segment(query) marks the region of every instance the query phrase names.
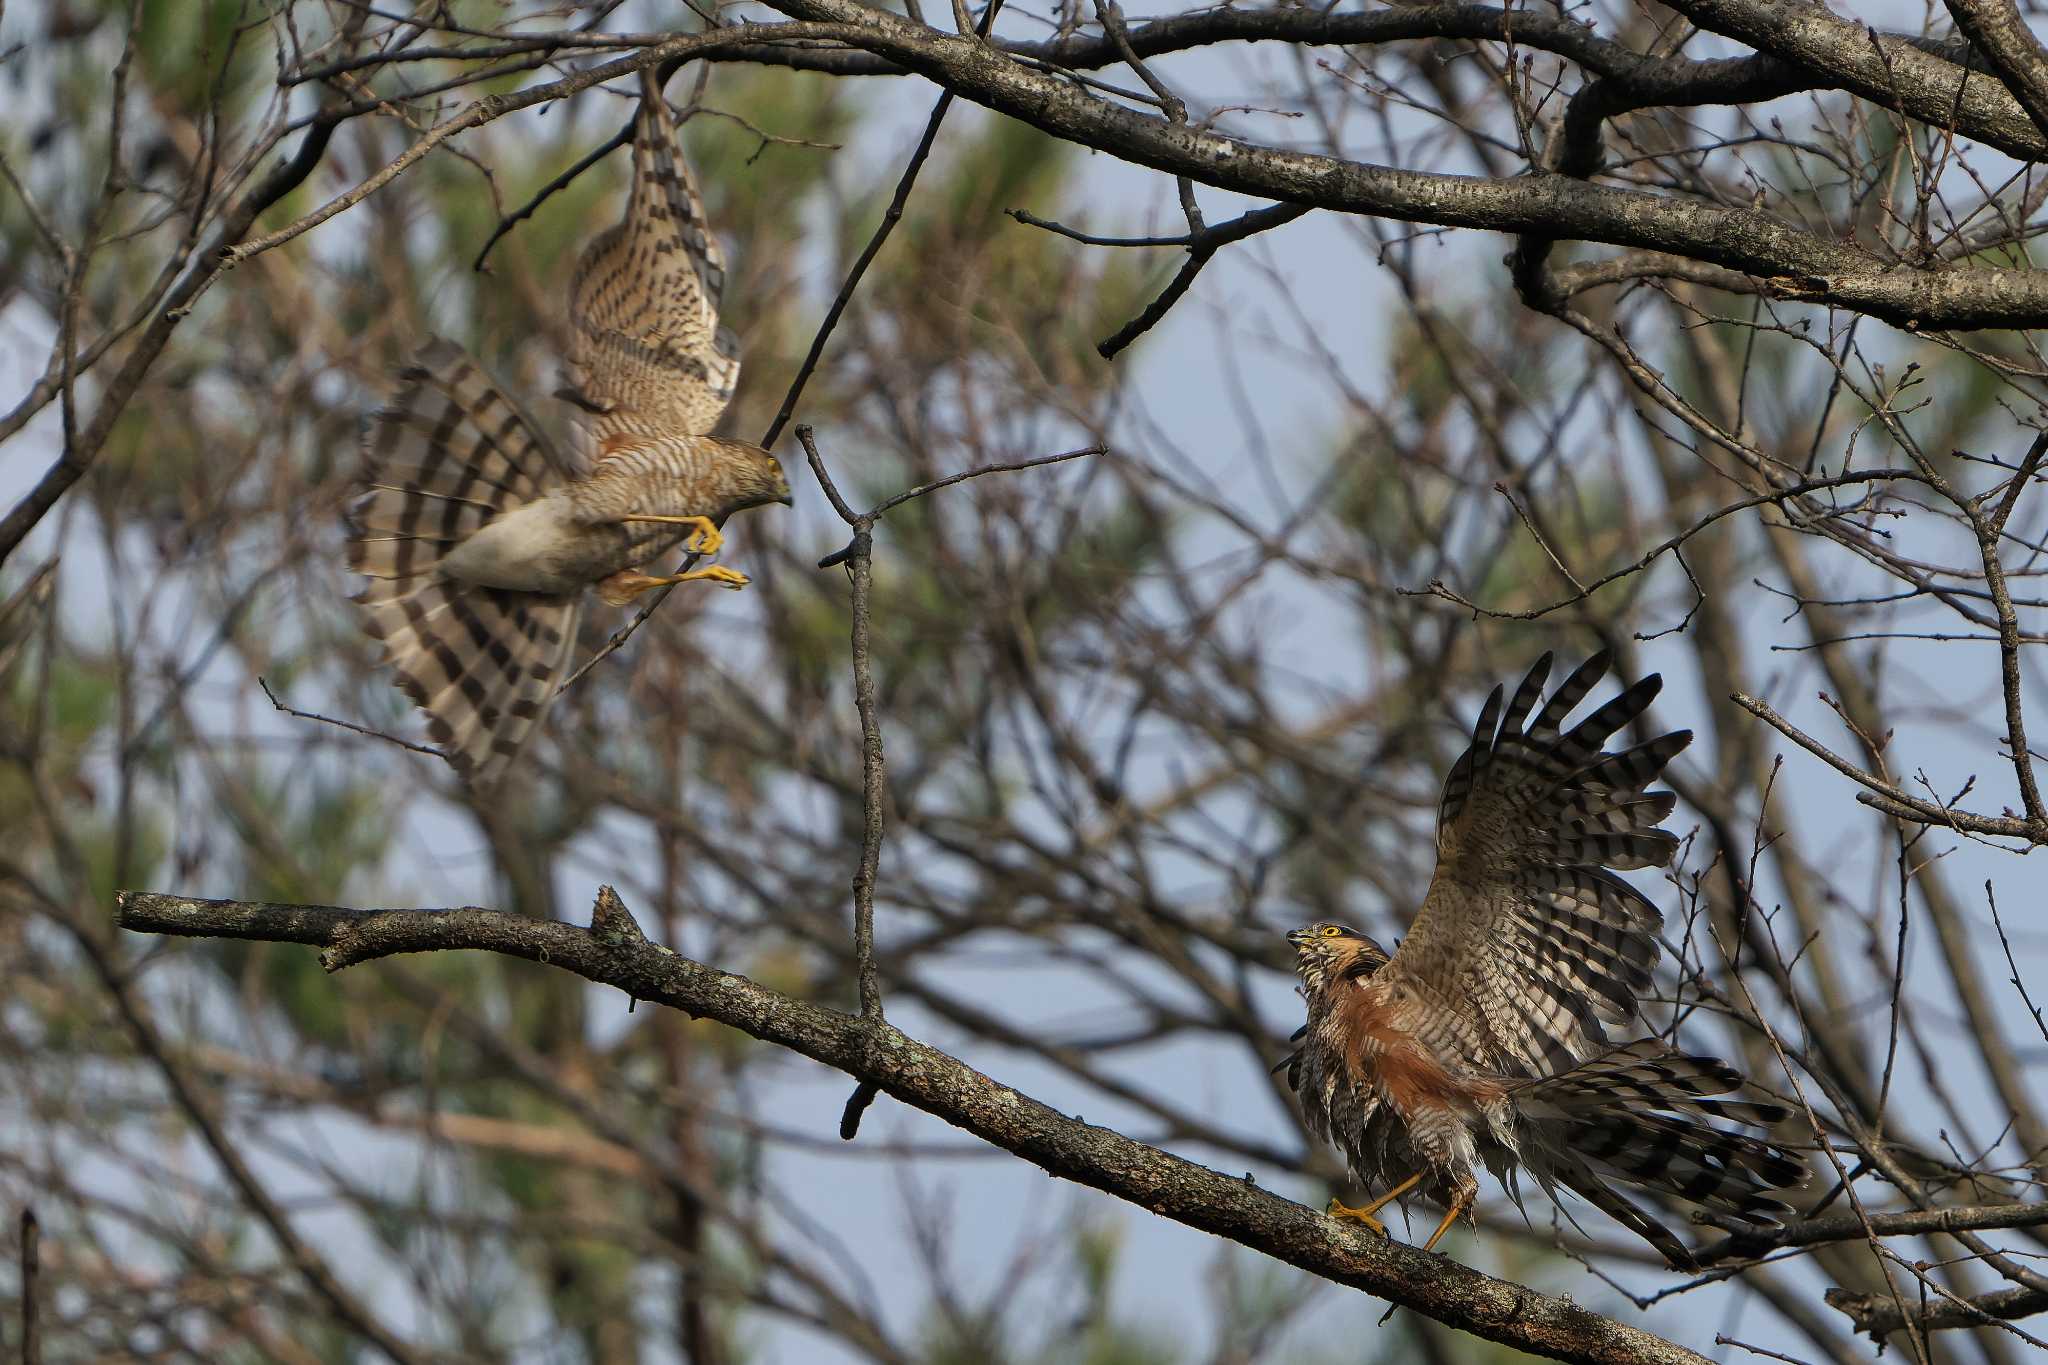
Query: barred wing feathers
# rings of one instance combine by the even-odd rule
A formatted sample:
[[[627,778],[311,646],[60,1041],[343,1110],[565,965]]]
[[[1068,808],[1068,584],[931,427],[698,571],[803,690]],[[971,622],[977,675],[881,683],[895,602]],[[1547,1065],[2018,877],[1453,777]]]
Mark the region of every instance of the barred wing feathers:
[[[633,143],[633,177],[624,220],[595,239],[581,257],[572,286],[569,370],[580,404],[595,415],[589,423],[592,451],[600,449],[607,437],[627,432],[699,436],[711,432],[732,396],[740,369],[737,340],[718,318],[725,279],[725,258],[708,224],[702,200],[679,149],[676,128],[652,68],[642,70],[642,96]]]
[[[1471,743],[1446,779],[1438,823],[1436,872],[1413,927],[1384,973],[1433,1005],[1419,1037],[1441,1056],[1477,1070],[1537,1077],[1556,1074],[1605,1045],[1604,1025],[1632,1019],[1655,960],[1661,915],[1646,898],[1611,872],[1665,865],[1676,851],[1676,837],[1657,828],[1676,803],[1672,793],[1644,790],[1692,737],[1678,731],[1617,753],[1603,753],[1606,739],[1642,713],[1662,688],[1658,675],[1643,678],[1566,731],[1562,722],[1609,669],[1605,653],[1586,661],[1538,707],[1552,662],[1546,653],[1507,701],[1497,687],[1481,711]]]
[[[540,497],[566,477],[563,465],[527,419],[463,350],[437,338],[401,372],[401,388],[390,405],[376,414],[365,434],[359,496],[349,511],[348,565],[369,580],[356,596],[366,632],[382,642],[399,686],[428,714],[428,734],[463,776],[476,783],[489,780],[514,756],[560,683],[575,634],[575,599],[478,587],[438,575],[441,558],[501,513]]]

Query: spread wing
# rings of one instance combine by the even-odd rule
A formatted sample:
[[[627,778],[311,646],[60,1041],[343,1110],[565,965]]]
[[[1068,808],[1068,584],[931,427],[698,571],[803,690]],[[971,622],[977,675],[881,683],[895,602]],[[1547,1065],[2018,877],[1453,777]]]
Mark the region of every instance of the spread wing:
[[[1480,714],[1472,741],[1446,780],[1438,823],[1436,872],[1412,929],[1381,976],[1429,1002],[1422,1042],[1474,1068],[1540,1077],[1555,1074],[1605,1046],[1602,1024],[1631,1019],[1658,953],[1659,911],[1613,872],[1665,865],[1678,840],[1657,827],[1675,805],[1673,793],[1644,791],[1692,736],[1678,731],[1616,753],[1602,752],[1606,739],[1643,712],[1662,688],[1659,675],[1646,676],[1566,732],[1562,721],[1608,671],[1604,652],[1581,666],[1536,710],[1552,661],[1544,654],[1503,709],[1503,689],[1496,687]]]
[[[680,148],[672,116],[651,68],[642,70],[642,97],[633,140],[633,177],[624,220],[595,239],[581,257],[572,286],[568,397],[591,415],[587,425],[591,451],[602,450],[606,438],[623,434],[708,435],[732,397],[740,368],[736,337],[718,320],[726,266]]]

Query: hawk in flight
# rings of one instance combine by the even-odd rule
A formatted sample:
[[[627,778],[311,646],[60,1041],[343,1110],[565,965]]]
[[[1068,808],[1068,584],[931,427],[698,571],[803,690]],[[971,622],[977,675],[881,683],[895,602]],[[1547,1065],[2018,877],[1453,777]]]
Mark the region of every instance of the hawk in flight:
[[[696,579],[741,588],[746,576],[719,565],[656,578],[638,567],[683,543],[694,554],[713,555],[723,542],[719,526],[735,511],[792,498],[775,456],[756,446],[709,436],[733,393],[740,365],[735,338],[718,320],[725,264],[679,147],[673,119],[652,69],[642,69],[630,193],[623,220],[587,246],[571,283],[569,385],[558,393],[578,410],[579,441],[571,457],[559,452],[524,411],[458,345],[433,339],[401,373],[401,388],[368,427],[349,525],[349,565],[369,581],[355,598],[400,687],[427,713],[429,734],[465,779],[485,782],[509,763],[564,678],[585,588],[617,606],[656,586]]]
[[[1581,666],[1540,705],[1552,658],[1546,653],[1507,702],[1496,686],[1441,794],[1435,875],[1409,933],[1392,955],[1352,928],[1322,922],[1290,932],[1308,1009],[1298,1051],[1282,1063],[1311,1130],[1340,1147],[1359,1182],[1384,1191],[1360,1209],[1333,1202],[1329,1211],[1384,1233],[1377,1211],[1416,1192],[1447,1210],[1425,1250],[1474,1206],[1482,1161],[1520,1207],[1516,1171],[1526,1172],[1550,1195],[1569,1189],[1653,1244],[1675,1268],[1695,1264],[1684,1242],[1615,1187],[1623,1184],[1680,1196],[1713,1211],[1765,1226],[1790,1208],[1769,1192],[1804,1184],[1808,1170],[1794,1155],[1760,1138],[1711,1123],[1766,1125],[1787,1117],[1783,1106],[1728,1098],[1744,1080],[1722,1061],[1679,1053],[1652,1038],[1614,1045],[1603,1026],[1632,1024],[1658,952],[1659,911],[1613,872],[1666,865],[1678,841],[1658,826],[1674,807],[1674,794],[1644,790],[1692,739],[1682,730],[1615,753],[1602,752],[1606,739],[1642,713],[1662,687],[1656,674],[1631,685],[1568,731],[1562,722],[1608,670],[1605,653]]]

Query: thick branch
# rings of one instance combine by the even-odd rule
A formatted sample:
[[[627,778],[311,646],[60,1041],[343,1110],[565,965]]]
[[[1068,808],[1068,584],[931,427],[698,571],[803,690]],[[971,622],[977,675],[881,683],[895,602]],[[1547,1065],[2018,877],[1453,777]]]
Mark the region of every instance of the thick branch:
[[[329,971],[395,954],[459,949],[491,951],[552,965],[643,999],[712,1019],[824,1063],[1059,1175],[1257,1250],[1329,1280],[1368,1292],[1482,1337],[1558,1360],[1704,1365],[1704,1358],[1667,1340],[1400,1243],[1370,1237],[1259,1187],[1057,1112],[885,1024],[802,1002],[674,953],[633,933],[604,932],[484,910],[374,910],[207,900],[125,890],[117,895],[117,922],[134,931],[315,945]]]
[[[1911,1325],[1924,1331],[1981,1326],[1994,1321],[2009,1321],[2048,1311],[2048,1294],[2027,1288],[1997,1290],[1963,1301],[1936,1298],[1912,1308]],[[1834,1287],[1826,1292],[1826,1302],[1850,1318],[1858,1330],[1879,1341],[1908,1325],[1897,1301],[1888,1296],[1860,1294]]]
[[[1128,31],[1129,52],[1143,59],[1235,42],[1277,42],[1300,46],[1354,46],[1434,39],[1505,43],[1562,57],[1589,74],[1620,82],[1644,104],[1689,105],[1748,103],[1836,85],[1828,74],[1766,54],[1706,60],[1642,54],[1568,18],[1529,9],[1479,4],[1420,4],[1334,14],[1325,8],[1206,8],[1154,20]],[[706,59],[784,66],[842,76],[898,76],[910,73],[906,66],[874,53],[830,47],[762,44],[722,50]],[[1121,45],[1105,33],[1077,32],[1044,41],[997,40],[996,46],[1013,58],[1067,70],[1094,70],[1126,60]],[[1913,35],[1886,34],[1883,41],[1908,45],[1942,59],[1959,59],[1967,51],[1960,44]]]
[[[1880,261],[1854,248],[1809,234],[1767,213],[1585,183],[1560,175],[1533,175],[1501,180],[1423,172],[1259,146],[1094,99],[983,44],[947,35],[851,0],[773,0],[776,8],[794,16],[842,25],[859,45],[899,62],[954,93],[1064,139],[1219,188],[1343,211],[1424,223],[1563,237],[1675,253],[1757,276],[1768,294],[1845,307],[1906,327],[1955,329],[2048,326],[2048,271],[1947,267],[1918,270]],[[1961,70],[1909,47],[1931,63]]]
[[[2012,0],[1947,0],[1947,6],[1959,29],[1983,55],[2025,111],[2043,137],[2048,139],[2048,64],[2040,44],[2026,24]]]
[[[1780,1226],[1741,1229],[1697,1253],[1702,1264],[1733,1257],[1755,1257],[1780,1248],[1866,1239],[1870,1236],[1920,1236],[1961,1231],[2048,1226],[2048,1203],[2016,1203],[1999,1205],[1963,1206],[1862,1215],[1851,1209],[1810,1218],[1788,1220]]]
[[[2013,95],[2000,84],[1902,38],[1878,33],[1860,21],[1838,16],[1820,5],[1796,0],[1669,0],[1670,7],[1709,31],[1740,40],[1759,50],[1823,75],[1842,88],[1937,128],[1950,129],[2024,160],[2048,160],[2048,142]]]

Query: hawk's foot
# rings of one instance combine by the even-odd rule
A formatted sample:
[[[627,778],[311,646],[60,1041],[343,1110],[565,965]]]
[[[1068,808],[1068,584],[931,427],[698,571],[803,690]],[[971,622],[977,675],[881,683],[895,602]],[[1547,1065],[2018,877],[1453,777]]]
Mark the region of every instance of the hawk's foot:
[[[1326,1215],[1340,1220],[1360,1222],[1379,1235],[1387,1236],[1385,1225],[1374,1215],[1388,1204],[1401,1197],[1421,1182],[1426,1172],[1418,1171],[1361,1207],[1350,1207],[1333,1197],[1326,1209]]]
[[[1477,1193],[1476,1189],[1458,1189],[1454,1194],[1449,1207],[1439,1225],[1422,1247],[1426,1251],[1432,1250],[1455,1222],[1474,1208]]]
[[[1372,1232],[1383,1237],[1388,1235],[1385,1224],[1365,1208],[1355,1208],[1345,1205],[1338,1199],[1332,1197],[1326,1209],[1327,1216],[1342,1221],[1353,1221],[1361,1223]]]
[[[695,528],[682,547],[689,553],[700,555],[714,555],[722,548],[723,540],[722,532],[709,518],[699,515],[687,516],[645,515],[634,514],[621,517],[622,521],[688,525]]]
[[[614,606],[626,605],[643,593],[653,588],[700,580],[735,589],[745,587],[750,581],[746,574],[721,566],[709,566],[684,573],[657,577],[630,570],[614,574],[600,581],[596,586],[601,599]]]

